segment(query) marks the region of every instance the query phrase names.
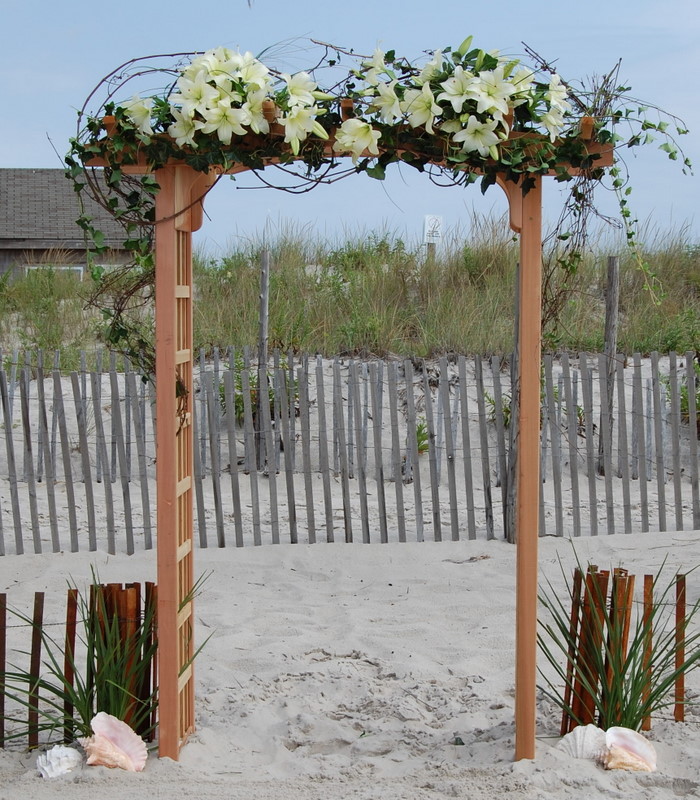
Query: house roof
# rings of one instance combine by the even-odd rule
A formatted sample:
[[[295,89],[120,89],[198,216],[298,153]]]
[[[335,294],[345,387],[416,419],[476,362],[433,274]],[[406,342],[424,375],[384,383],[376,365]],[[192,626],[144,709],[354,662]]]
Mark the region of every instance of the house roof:
[[[83,232],[74,221],[80,214],[78,200],[71,182],[66,178],[63,169],[0,168],[0,248],[5,249],[57,248],[84,249]],[[92,216],[95,227],[103,231],[107,246],[118,248],[126,237],[123,229],[110,214],[85,194],[84,199],[86,213]]]

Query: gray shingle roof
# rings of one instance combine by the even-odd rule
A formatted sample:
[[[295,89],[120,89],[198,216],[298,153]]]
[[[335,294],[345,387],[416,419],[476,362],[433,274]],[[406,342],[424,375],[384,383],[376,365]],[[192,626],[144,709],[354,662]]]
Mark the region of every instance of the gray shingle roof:
[[[79,214],[78,202],[71,182],[65,177],[62,169],[0,168],[0,248],[15,247],[31,247],[33,242],[41,243],[39,247],[45,247],[47,242],[58,247],[79,248],[83,246],[83,233],[75,222]],[[106,244],[117,248],[126,237],[122,228],[112,216],[89,198],[85,197],[86,212],[93,217],[93,224],[105,234]]]

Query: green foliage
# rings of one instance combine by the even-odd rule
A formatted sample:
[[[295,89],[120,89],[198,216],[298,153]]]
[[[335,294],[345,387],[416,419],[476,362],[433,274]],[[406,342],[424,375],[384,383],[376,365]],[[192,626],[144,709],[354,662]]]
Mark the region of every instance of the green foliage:
[[[419,455],[428,452],[429,448],[429,435],[426,422],[422,419],[419,419],[416,424],[416,429],[417,451]]]
[[[654,577],[654,601],[648,620],[639,611],[631,626],[626,656],[622,647],[624,616],[612,614],[597,583],[593,583],[591,600],[603,610],[601,621],[593,614],[595,633],[601,645],[583,652],[581,643],[570,633],[570,607],[573,597],[571,584],[563,597],[548,580],[539,599],[545,613],[539,624],[538,645],[552,670],[539,670],[544,682],[540,688],[546,696],[578,722],[572,708],[573,700],[567,701],[567,686],[571,697],[575,697],[577,684],[594,696],[596,716],[600,727],[620,726],[639,730],[644,719],[674,704],[673,688],[677,676],[695,670],[700,664],[700,633],[694,629],[700,607],[700,601],[696,601],[687,613],[685,625],[685,659],[680,667],[675,666],[678,647],[675,634],[675,606],[673,602],[676,578],[663,582],[663,565]],[[650,633],[652,638],[651,659],[647,660],[645,647]],[[567,659],[572,656],[574,664],[573,671],[567,672]],[[593,686],[592,673],[606,678]]]

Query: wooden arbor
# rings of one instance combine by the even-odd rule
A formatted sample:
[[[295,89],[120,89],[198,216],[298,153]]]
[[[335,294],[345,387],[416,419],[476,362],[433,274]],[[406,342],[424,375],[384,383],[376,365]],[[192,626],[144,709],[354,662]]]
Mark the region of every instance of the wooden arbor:
[[[193,516],[192,363],[192,233],[201,227],[204,195],[216,176],[198,172],[185,164],[173,163],[154,171],[160,190],[156,197],[156,401],[159,679],[159,755],[177,759],[180,748],[194,728]],[[516,640],[515,759],[535,758],[535,718],[538,558],[541,313],[541,217],[542,177],[534,176],[532,188],[524,195],[520,185],[499,177],[498,182],[508,196],[511,229],[520,234],[520,320],[519,324],[520,386],[516,521],[517,549],[516,586]],[[597,153],[596,167],[612,164],[612,148],[587,141],[588,151]],[[148,172],[146,165],[125,168],[132,172]],[[326,144],[328,156],[332,154],[333,137]],[[245,171],[241,164],[228,172]]]

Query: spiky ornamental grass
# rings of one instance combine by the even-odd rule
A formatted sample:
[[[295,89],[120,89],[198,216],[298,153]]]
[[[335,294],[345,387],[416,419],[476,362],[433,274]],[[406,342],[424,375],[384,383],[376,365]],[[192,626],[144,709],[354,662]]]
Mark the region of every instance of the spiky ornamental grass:
[[[146,603],[140,619],[130,621],[133,631],[124,636],[124,621],[108,606],[103,588],[94,582],[91,588],[92,603],[79,595],[79,645],[72,652],[54,638],[42,626],[40,633],[44,657],[42,674],[39,678],[13,665],[13,670],[1,673],[7,697],[28,711],[36,710],[40,719],[35,729],[48,742],[59,740],[72,741],[78,737],[91,735],[91,721],[96,713],[103,711],[129,723],[142,737],[151,738],[157,705],[157,688],[149,684],[149,677],[157,648],[155,633],[155,605]],[[14,730],[5,737],[9,740],[27,738],[30,726],[26,717],[9,716],[5,719],[12,723]],[[34,626],[33,620],[13,609],[12,614],[28,625]],[[39,704],[35,699],[38,691]]]
[[[553,670],[554,677],[538,668],[545,685],[538,686],[542,692],[577,723],[581,723],[574,710],[577,701],[587,694],[594,698],[597,725],[606,730],[613,725],[638,730],[654,713],[675,704],[673,692],[677,676],[691,672],[700,665],[700,631],[690,631],[700,608],[700,599],[688,611],[683,625],[685,657],[679,667],[676,658],[681,646],[676,639],[674,591],[677,575],[669,581],[662,579],[665,561],[653,578],[653,601],[646,617],[637,603],[634,623],[630,626],[629,641],[625,652],[624,617],[613,614],[598,584],[593,581],[590,599],[600,610],[600,616],[592,615],[593,635],[601,646],[591,648],[571,630],[571,610],[565,604],[574,602],[573,586],[567,581],[567,593],[563,599],[548,579],[539,600],[550,619],[539,622],[538,645]]]

